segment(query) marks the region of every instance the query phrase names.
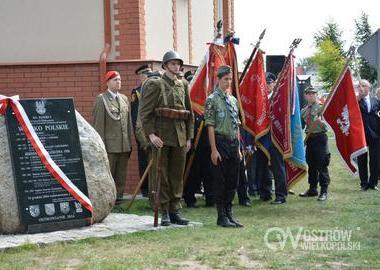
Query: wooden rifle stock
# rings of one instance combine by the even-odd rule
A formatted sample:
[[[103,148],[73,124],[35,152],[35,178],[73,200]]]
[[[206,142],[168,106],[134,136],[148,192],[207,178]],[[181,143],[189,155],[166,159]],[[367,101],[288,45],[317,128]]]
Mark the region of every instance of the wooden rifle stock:
[[[158,214],[160,206],[160,195],[161,175],[161,168],[162,164],[161,160],[162,160],[161,156],[162,152],[162,148],[158,148],[157,150],[156,157],[157,164],[156,165],[156,182],[155,180],[156,187],[154,191],[154,227],[157,227],[158,225]]]

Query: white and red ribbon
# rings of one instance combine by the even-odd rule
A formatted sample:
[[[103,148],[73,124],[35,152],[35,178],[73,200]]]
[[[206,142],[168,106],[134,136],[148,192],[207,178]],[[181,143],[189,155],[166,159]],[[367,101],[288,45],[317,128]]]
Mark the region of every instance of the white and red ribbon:
[[[52,159],[48,153],[35,132],[33,127],[29,120],[29,119],[22,106],[19,102],[17,96],[11,97],[0,95],[0,114],[4,115],[8,106],[12,106],[11,107],[17,119],[28,139],[31,144],[39,157],[46,168],[50,173],[60,184],[63,188],[67,191],[84,207],[93,214],[93,207],[91,202],[89,198],[79,190],[65,174]]]

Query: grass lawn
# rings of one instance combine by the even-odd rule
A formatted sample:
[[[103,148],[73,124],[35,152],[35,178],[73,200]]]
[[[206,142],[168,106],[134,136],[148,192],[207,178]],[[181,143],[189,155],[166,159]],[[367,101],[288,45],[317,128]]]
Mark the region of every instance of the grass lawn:
[[[331,182],[328,202],[317,202],[316,198],[305,199],[295,195],[289,195],[287,204],[275,206],[254,199],[252,208],[234,206],[234,213],[246,227],[242,229],[227,229],[216,226],[216,212],[214,208],[183,209],[184,216],[204,224],[203,228],[193,229],[179,229],[156,232],[144,232],[101,239],[90,239],[69,243],[60,243],[42,247],[28,245],[0,252],[0,269],[372,269],[380,269],[380,191],[359,192],[359,179],[351,176],[336,153],[335,145],[331,142],[332,160],[330,167]],[[314,230],[315,234],[311,238],[303,233],[298,246],[292,247],[292,240],[287,240],[283,249],[272,250],[266,246],[264,239],[267,230],[275,226],[290,231],[295,239],[300,230],[309,231]],[[318,241],[334,245],[333,239],[326,241],[321,230],[332,230],[339,233],[344,229],[353,234],[350,240],[342,243],[347,250],[322,250],[323,246],[317,246],[317,250],[305,249],[300,245]],[[145,201],[137,201],[131,209],[131,213],[152,215]],[[307,186],[305,177],[293,189],[297,194],[305,190]],[[278,247],[280,243],[274,234],[270,234],[268,238],[271,246]],[[355,250],[347,249],[349,242],[356,243]],[[125,211],[126,204],[114,211]],[[200,200],[199,205],[205,205]]]

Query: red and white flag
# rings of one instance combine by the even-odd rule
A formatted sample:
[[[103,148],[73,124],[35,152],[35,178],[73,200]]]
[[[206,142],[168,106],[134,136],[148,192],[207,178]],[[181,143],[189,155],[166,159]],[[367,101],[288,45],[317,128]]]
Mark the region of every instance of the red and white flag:
[[[217,71],[220,65],[225,65],[224,50],[224,46],[214,43],[210,43],[205,56],[197,70],[192,81],[191,82],[189,88],[190,96],[192,103],[193,110],[200,114],[203,114],[205,101],[209,94],[211,94],[216,84],[217,78]]]
[[[346,67],[337,85],[326,102],[322,115],[323,119],[327,122],[335,133],[336,143],[339,152],[346,165],[354,175],[357,171],[357,166],[353,159],[366,152],[367,148],[364,128],[359,106],[357,100],[354,89],[351,73],[348,67]]]

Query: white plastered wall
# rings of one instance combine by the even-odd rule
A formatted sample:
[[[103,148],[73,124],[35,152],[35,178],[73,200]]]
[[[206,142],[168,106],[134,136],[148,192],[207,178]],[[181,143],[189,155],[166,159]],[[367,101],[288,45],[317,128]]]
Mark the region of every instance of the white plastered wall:
[[[173,50],[173,38],[172,15],[172,0],[145,0],[145,12],[146,34],[146,47],[147,59],[161,60],[164,53],[169,50]]]
[[[192,0],[192,35],[193,43],[192,41],[193,55],[193,64],[198,65],[203,57],[205,52],[206,47],[206,43],[212,41],[214,33],[213,0]]]
[[[0,62],[31,62],[97,60],[104,46],[104,27],[103,4],[103,0],[0,0],[0,23],[1,31],[0,54]]]

